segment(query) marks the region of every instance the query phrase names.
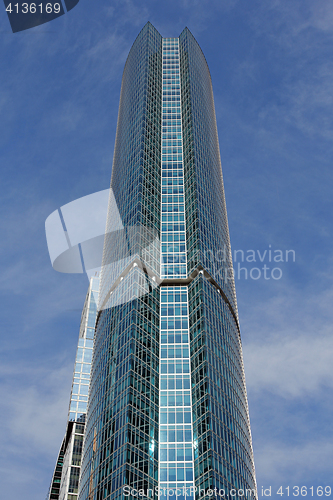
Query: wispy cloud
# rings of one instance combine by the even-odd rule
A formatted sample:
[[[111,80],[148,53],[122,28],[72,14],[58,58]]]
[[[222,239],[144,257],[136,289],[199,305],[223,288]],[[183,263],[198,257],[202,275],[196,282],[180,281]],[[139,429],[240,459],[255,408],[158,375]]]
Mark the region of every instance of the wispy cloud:
[[[241,323],[243,331],[243,350],[257,473],[260,488],[296,485],[301,483],[314,486],[329,484],[333,451],[331,440],[332,431],[331,426],[333,383],[332,357],[333,353],[333,315],[331,305],[333,297],[333,291],[331,287],[331,273],[329,268],[324,276],[313,276],[307,286],[299,287],[295,283],[288,280],[280,283],[265,292],[265,286],[259,289],[252,299],[248,289],[245,300],[241,292]],[[272,491],[272,498],[278,498],[276,492]]]
[[[0,472],[2,479],[2,491],[6,492],[15,484],[18,497],[26,497],[26,491],[30,490],[40,498],[45,498],[59,448],[65,432],[65,425],[68,408],[73,365],[72,360],[55,356],[51,359],[40,360],[38,367],[35,360],[30,362],[19,360],[15,363],[2,362],[0,373],[1,384],[0,389],[0,404],[2,419],[0,434],[2,449],[6,450],[0,460]],[[39,473],[35,474],[37,466]]]
[[[247,385],[251,391],[261,391],[266,390],[272,394],[278,394],[284,398],[310,396],[323,388],[333,388],[333,371],[332,367],[333,347],[333,336],[318,336],[316,321],[312,323],[312,336],[308,335],[291,338],[285,336],[286,332],[282,332],[278,338],[265,344],[251,343],[246,346],[245,352]]]
[[[310,439],[299,445],[294,446],[280,441],[271,441],[260,449],[255,455],[257,471],[260,471],[258,479],[258,484],[259,494],[261,497],[261,487],[267,488],[273,484],[272,498],[280,498],[277,494],[277,490],[279,486],[283,486],[283,492],[287,494],[286,486],[290,486],[291,494],[297,491],[291,488],[297,485],[307,484],[308,476],[313,477],[314,470],[316,475],[315,482],[311,484],[316,488],[318,484],[325,486],[331,484],[330,469],[330,465],[333,459],[333,448],[330,442],[326,439],[312,440],[309,435]]]
[[[277,0],[267,3],[258,1],[256,9],[246,9],[251,36],[248,49],[243,51],[243,60],[239,60],[233,67],[233,72],[230,77],[237,88],[237,93],[231,95],[238,100],[231,102],[234,110],[242,103],[242,125],[246,127],[247,117],[251,117],[251,122],[256,128],[256,132],[262,136],[261,143],[276,148],[290,150],[290,141],[294,139],[294,132],[298,131],[312,141],[323,139],[331,150],[327,140],[331,142],[333,131],[332,115],[333,109],[331,86],[333,71],[331,60],[331,50],[333,29],[331,4],[325,0],[314,3],[307,1],[290,3]]]
[[[38,450],[43,453],[48,452],[50,446],[58,446],[59,440],[59,431],[64,430],[65,422],[64,418],[68,409],[73,363],[68,360],[56,358],[46,364],[43,361],[39,367],[25,363],[15,367],[4,364],[1,368],[0,376],[4,380],[1,389],[1,402],[3,419],[1,430],[3,440],[10,439],[14,445],[13,449],[14,453],[20,449],[20,454],[32,456]],[[24,440],[24,446],[21,445]]]

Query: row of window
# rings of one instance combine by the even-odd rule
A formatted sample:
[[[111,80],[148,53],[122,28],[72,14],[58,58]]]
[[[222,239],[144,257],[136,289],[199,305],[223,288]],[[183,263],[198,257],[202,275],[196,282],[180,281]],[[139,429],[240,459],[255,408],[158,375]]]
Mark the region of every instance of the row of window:
[[[177,253],[181,253],[185,252],[186,249],[185,244],[172,244],[166,245],[168,244],[163,244],[162,247],[162,251],[164,254]]]
[[[178,361],[175,362],[170,360],[166,361],[161,359],[160,362],[160,373],[161,375],[166,374],[177,374],[182,373],[186,374],[190,373],[190,366],[188,360]]]
[[[166,409],[162,409],[160,413],[160,424],[191,424],[191,411],[186,411],[186,409],[184,408],[168,408]]]
[[[175,294],[175,296],[171,293],[167,295],[165,293],[163,298],[167,298],[167,305],[165,305],[163,300],[160,302],[162,303],[161,310],[161,316],[187,316],[188,312],[188,308],[187,303],[182,300],[182,304],[179,304],[180,300],[177,300],[184,296],[184,294],[180,297],[180,294]]]
[[[185,389],[190,389],[190,376],[188,375],[182,374],[184,375],[177,375],[174,374],[170,375],[162,375],[160,378],[160,389],[163,390],[167,389],[171,390],[178,389],[176,390]]]
[[[192,443],[192,430],[191,425],[180,424],[178,425],[160,425],[159,434],[159,441],[162,445],[162,443],[169,443],[167,444],[176,443]]]
[[[185,390],[177,391],[166,391],[160,390],[160,399],[159,403],[161,408],[163,407],[170,406],[175,407],[173,406],[190,407],[191,405],[191,396],[190,392]]]
[[[166,348],[162,348],[160,352],[160,355],[161,359],[170,358],[189,358],[189,346],[187,345],[188,346],[179,347],[169,346]]]
[[[188,344],[188,333],[182,333],[181,331],[177,331],[174,333],[167,332],[163,330],[161,332],[161,336],[160,340],[161,344]]]
[[[168,483],[172,481],[185,481],[193,481],[193,470],[190,464],[190,467],[184,469],[183,467],[179,468],[171,467],[170,468],[160,467],[160,481],[168,481]],[[171,484],[167,484],[169,488],[171,488]],[[182,487],[178,483],[177,487]]]

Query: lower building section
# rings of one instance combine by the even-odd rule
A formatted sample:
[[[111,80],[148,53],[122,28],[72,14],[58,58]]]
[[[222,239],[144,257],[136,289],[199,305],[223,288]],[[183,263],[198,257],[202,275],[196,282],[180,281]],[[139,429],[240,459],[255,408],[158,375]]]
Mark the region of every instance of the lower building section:
[[[61,480],[63,468],[64,455],[65,445],[65,438],[61,446],[56,464],[51,483],[46,500],[59,500],[59,496],[61,483]]]
[[[126,487],[138,490],[154,490],[158,483],[158,466],[159,370],[159,291],[158,287],[144,295],[140,290],[140,286],[146,286],[145,277],[140,269],[134,268],[122,284],[127,293],[132,290],[135,296],[129,301],[101,311],[97,320],[94,351],[94,357],[87,419],[87,428],[79,496],[80,500],[125,499]]]
[[[87,406],[94,336],[97,307],[99,284],[99,278],[96,276],[91,278],[82,313],[81,318],[79,337],[75,363],[66,431],[59,454],[54,474],[48,495],[46,500],[77,500],[78,494],[80,472]]]
[[[91,361],[93,326],[95,320],[98,282],[91,282],[83,312],[73,382],[67,430],[60,451],[48,497],[49,500],[118,500],[132,497],[130,491],[140,491],[154,498],[158,488],[160,497],[177,496],[179,500],[187,498],[211,498],[211,490],[231,498],[233,490],[244,492],[246,498],[257,498],[247,400],[240,338],[237,320],[230,305],[214,282],[205,273],[199,273],[190,280],[179,280],[179,285],[165,282],[159,287],[149,287],[149,279],[139,267],[133,267],[126,278],[119,284],[114,306],[100,311],[97,321],[86,424],[86,407]],[[130,301],[119,300],[125,292]]]
[[[192,390],[193,442],[195,462],[195,486],[201,491],[200,498],[204,499],[211,497],[202,493],[215,488],[229,498],[231,490],[247,491],[246,498],[257,498],[256,486],[249,418],[243,366],[242,351],[238,326],[229,304],[225,301],[220,292],[203,274],[199,274],[189,286],[189,314],[191,350],[191,382]]]
[[[179,500],[185,498],[184,490],[186,489],[193,494],[194,479],[193,460],[193,441],[191,384],[188,313],[188,291],[186,286],[160,287],[160,353],[159,376],[160,395],[159,418],[159,486],[163,492],[162,496],[170,496],[163,491],[177,491]]]
[[[85,419],[83,415],[76,423],[69,420],[65,440],[63,465],[60,490],[59,495],[59,500],[77,500],[78,496],[78,491],[80,471],[85,424]]]
[[[161,497],[177,496],[181,500],[191,498],[211,499],[211,490],[220,492],[220,497],[232,498],[233,491],[244,491],[245,498],[257,498],[241,345],[238,325],[230,305],[215,285],[203,274],[199,273],[196,277],[181,285],[163,285],[129,301],[101,311],[97,320],[83,463],[81,470],[79,500],[117,500],[134,497],[139,492],[152,498],[157,498],[157,487]],[[130,281],[136,290],[140,289],[145,274],[136,267]]]

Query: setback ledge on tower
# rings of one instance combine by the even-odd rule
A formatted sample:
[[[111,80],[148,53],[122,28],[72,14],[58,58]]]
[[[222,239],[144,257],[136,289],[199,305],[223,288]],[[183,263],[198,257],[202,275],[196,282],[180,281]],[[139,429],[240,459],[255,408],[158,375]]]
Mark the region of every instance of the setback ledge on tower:
[[[159,281],[159,286],[184,286],[188,285],[200,274],[210,282],[216,289],[220,294],[227,305],[235,321],[237,328],[239,336],[240,338],[240,329],[238,319],[229,300],[224,292],[218,284],[214,279],[202,266],[198,266],[191,274],[188,278],[167,278]]]

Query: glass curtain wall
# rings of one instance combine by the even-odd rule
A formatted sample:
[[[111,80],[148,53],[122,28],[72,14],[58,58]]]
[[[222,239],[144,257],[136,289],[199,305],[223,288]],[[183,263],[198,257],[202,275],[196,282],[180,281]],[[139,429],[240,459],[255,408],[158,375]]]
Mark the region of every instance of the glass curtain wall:
[[[257,496],[250,426],[235,288],[232,265],[228,225],[211,79],[206,60],[198,44],[187,28],[179,36],[181,77],[184,174],[188,273],[193,278],[188,288],[189,300],[190,350],[191,355],[193,436],[195,464],[195,486],[202,491],[200,498],[208,499],[210,495],[202,495],[210,489],[225,492],[227,496],[232,490],[243,491],[250,499]]]
[[[107,235],[105,240],[99,304],[104,304],[97,317],[91,385],[88,408],[86,437],[79,496],[80,500],[124,499],[123,488],[127,485],[136,490],[153,490],[158,483],[159,342],[159,289],[151,281],[144,270],[134,265],[139,260],[159,277],[160,263],[160,247],[148,248],[141,229],[148,228],[160,236],[161,210],[161,119],[162,37],[149,22],[139,34],[126,61],[122,83],[111,184],[124,230],[130,235],[129,248],[112,248],[112,212],[108,212]],[[104,303],[117,272],[123,272],[120,261],[126,256],[126,265],[133,264],[112,294],[118,299]]]
[[[227,496],[234,490],[243,490],[248,498],[257,498],[250,427],[235,289],[212,87],[208,66],[199,46],[189,30],[185,29],[178,38],[163,38],[149,22],[139,34],[128,56],[123,76],[111,184],[123,227],[131,236],[127,251],[112,244],[112,212],[110,204],[105,242],[100,292],[100,308],[97,317],[86,431],[79,489],[79,500],[117,500],[136,497],[123,491],[142,490],[146,495],[158,486],[177,492],[178,498],[184,496],[182,487],[197,489],[196,496],[205,499],[211,498],[210,489],[216,489]],[[152,230],[159,243],[148,247],[141,228]],[[111,302],[111,288],[118,300]],[[126,253],[126,269],[120,262]],[[123,273],[120,280],[115,283],[116,274]]]
[[[160,376],[159,443],[159,486],[166,497],[175,492],[181,500],[185,496],[184,488],[193,488],[193,440],[191,406],[187,286],[162,286],[160,290],[161,303],[160,316],[161,325],[160,338],[160,361],[159,372]],[[183,159],[179,43],[178,38],[165,38],[162,42],[162,175],[161,270],[161,278],[178,281],[187,277],[186,260],[186,240]]]
[[[91,277],[81,317],[78,345],[76,355],[66,432],[59,454],[51,486],[46,500],[77,500],[79,479],[81,465],[82,453],[90,378],[97,308],[99,287],[99,277]]]

